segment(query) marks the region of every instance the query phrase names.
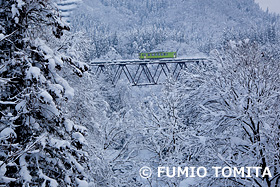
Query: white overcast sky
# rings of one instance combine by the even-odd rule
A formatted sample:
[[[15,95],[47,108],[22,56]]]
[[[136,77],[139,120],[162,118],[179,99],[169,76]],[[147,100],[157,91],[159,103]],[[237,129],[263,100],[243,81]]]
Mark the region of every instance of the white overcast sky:
[[[274,12],[280,14],[280,0],[255,0],[255,2],[257,2],[260,6],[260,7],[266,11],[267,7],[269,10],[269,12]]]

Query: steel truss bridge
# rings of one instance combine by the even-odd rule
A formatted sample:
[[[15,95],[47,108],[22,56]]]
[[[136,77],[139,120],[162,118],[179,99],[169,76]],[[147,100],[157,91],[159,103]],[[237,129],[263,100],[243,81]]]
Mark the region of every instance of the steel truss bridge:
[[[161,84],[162,78],[166,78],[171,77],[177,80],[179,77],[183,69],[188,69],[189,66],[205,65],[209,61],[205,58],[193,58],[179,59],[169,59],[147,60],[119,60],[113,61],[95,62],[91,62],[91,67],[90,71],[98,77],[102,75],[109,77],[113,84],[117,84],[118,80],[124,77],[134,86],[151,85],[156,85]]]

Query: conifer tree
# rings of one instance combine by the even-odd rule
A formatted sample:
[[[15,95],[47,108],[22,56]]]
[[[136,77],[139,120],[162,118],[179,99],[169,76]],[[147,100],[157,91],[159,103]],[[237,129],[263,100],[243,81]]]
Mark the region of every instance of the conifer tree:
[[[0,60],[0,147],[0,185],[15,186],[87,186],[86,169],[87,153],[82,149],[86,142],[84,136],[87,133],[85,128],[75,124],[70,120],[65,118],[62,111],[62,107],[65,102],[73,97],[74,91],[67,82],[59,73],[66,63],[70,64],[77,74],[80,75],[88,68],[82,63],[77,63],[69,57],[49,47],[48,44],[51,40],[55,41],[63,35],[63,30],[69,30],[69,27],[62,22],[53,3],[48,0],[12,0],[8,1],[0,1],[0,47],[1,51]]]

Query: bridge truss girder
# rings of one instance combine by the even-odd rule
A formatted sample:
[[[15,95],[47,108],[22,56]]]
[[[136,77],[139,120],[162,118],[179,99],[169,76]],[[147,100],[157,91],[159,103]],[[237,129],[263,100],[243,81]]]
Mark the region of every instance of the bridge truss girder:
[[[160,77],[164,76],[165,78],[172,77],[177,80],[179,77],[183,69],[186,69],[188,65],[192,64],[205,64],[208,60],[204,58],[200,58],[196,59],[172,59],[168,60],[164,59],[155,61],[139,60],[116,61],[108,62],[91,62],[91,70],[98,78],[102,74],[107,74],[110,78],[113,84],[116,84],[122,75],[134,86],[149,85],[157,85],[162,83]]]

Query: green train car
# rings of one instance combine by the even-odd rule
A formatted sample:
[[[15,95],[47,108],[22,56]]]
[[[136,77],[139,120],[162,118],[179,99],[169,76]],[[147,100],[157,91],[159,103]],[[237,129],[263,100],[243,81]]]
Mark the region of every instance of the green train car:
[[[155,59],[170,58],[175,58],[177,57],[177,53],[175,52],[153,52],[151,53],[139,53],[139,59],[143,60],[144,59]]]

